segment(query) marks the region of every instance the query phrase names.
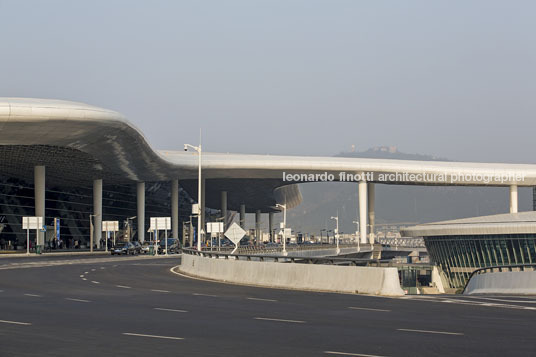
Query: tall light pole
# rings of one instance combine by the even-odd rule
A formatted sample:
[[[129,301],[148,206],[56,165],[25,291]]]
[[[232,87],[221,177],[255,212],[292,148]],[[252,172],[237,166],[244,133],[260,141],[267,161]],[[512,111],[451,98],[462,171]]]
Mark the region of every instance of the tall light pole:
[[[356,224],[356,228],[357,228],[356,232],[357,250],[359,253],[360,249],[360,239],[359,235],[360,229],[360,225],[359,221],[353,221],[354,224]]]
[[[339,217],[338,215],[335,217],[332,216],[331,219],[334,219],[336,222],[336,228],[335,232],[336,244],[337,254],[341,253],[340,252],[339,245]]]
[[[284,213],[283,220],[283,255],[287,255],[286,246],[286,204],[276,204],[276,207],[284,209],[283,210],[283,215]]]
[[[200,139],[199,146],[195,146],[188,144],[184,144],[184,150],[186,151],[190,148],[198,152],[198,210],[197,214],[198,218],[197,241],[197,250],[200,251],[202,246],[201,243],[201,232],[202,228],[201,215],[201,211],[203,208],[201,207],[202,203],[202,172],[201,167],[202,157],[201,134],[200,135]]]

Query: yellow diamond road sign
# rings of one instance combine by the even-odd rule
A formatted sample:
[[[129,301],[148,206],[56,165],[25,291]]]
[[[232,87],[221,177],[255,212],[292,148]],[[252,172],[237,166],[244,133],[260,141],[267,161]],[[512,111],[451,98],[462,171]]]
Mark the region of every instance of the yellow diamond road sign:
[[[235,221],[228,229],[224,234],[227,238],[229,238],[236,246],[244,236],[246,232],[246,231],[239,226]]]

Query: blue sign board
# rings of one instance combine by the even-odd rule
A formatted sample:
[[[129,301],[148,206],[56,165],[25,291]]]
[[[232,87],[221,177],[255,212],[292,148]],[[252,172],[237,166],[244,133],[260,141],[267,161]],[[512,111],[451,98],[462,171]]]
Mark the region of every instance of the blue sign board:
[[[55,218],[56,232],[56,238],[59,242],[60,238],[60,220],[59,218]]]

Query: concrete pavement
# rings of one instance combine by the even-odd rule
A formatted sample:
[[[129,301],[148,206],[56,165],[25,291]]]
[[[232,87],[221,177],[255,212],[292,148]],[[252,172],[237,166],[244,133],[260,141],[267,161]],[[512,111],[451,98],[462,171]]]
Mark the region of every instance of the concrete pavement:
[[[457,296],[386,298],[367,296],[306,292],[238,286],[192,279],[171,273],[170,268],[179,264],[180,256],[166,259],[132,259],[89,261],[78,264],[0,270],[0,355],[5,356],[86,356],[103,355],[126,356],[164,355],[175,356],[401,356],[532,356],[536,350],[534,338],[536,298],[530,297],[478,297],[470,298]]]

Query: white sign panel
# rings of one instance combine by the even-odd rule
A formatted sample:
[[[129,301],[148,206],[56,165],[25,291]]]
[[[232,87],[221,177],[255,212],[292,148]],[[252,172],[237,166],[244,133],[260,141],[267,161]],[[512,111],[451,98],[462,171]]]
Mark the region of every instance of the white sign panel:
[[[234,222],[225,233],[224,235],[229,239],[236,245],[237,245],[244,236],[246,232],[246,231],[239,226],[236,222]]]
[[[171,228],[171,217],[151,217],[150,220],[150,229],[151,231],[158,230],[170,230]]]
[[[223,222],[208,222],[207,225],[207,233],[222,233],[223,231]]]
[[[43,225],[43,217],[23,217],[22,223],[23,229],[42,229]]]
[[[192,204],[192,214],[195,215],[199,215],[200,211],[199,208],[199,204]]]
[[[119,231],[119,222],[117,221],[103,221],[102,224],[102,231],[105,232],[115,232]]]

